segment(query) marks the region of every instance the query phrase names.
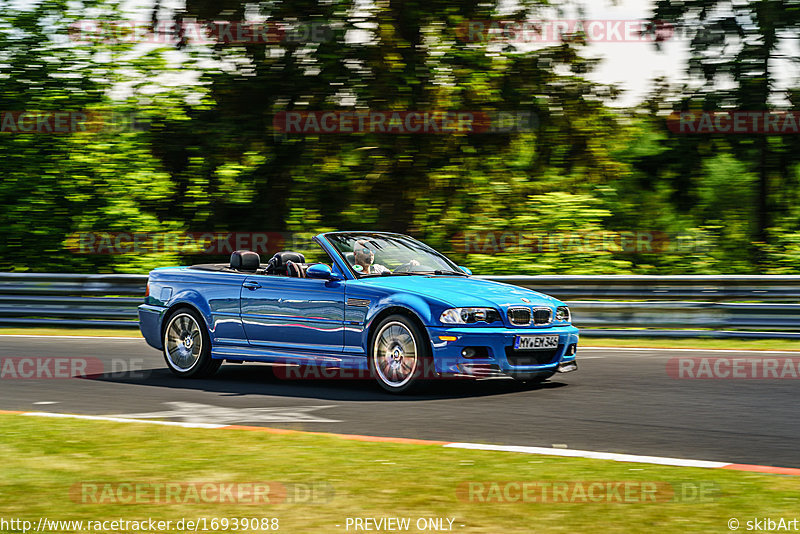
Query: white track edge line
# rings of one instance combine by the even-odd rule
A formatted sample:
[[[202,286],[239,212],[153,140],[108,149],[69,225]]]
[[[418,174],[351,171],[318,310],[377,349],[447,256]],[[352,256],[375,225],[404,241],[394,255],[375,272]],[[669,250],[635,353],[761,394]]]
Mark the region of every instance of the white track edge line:
[[[624,454],[570,449],[561,449],[541,447],[515,446],[507,446],[472,443],[455,442],[443,445],[443,447],[450,448],[506,452],[594,459],[683,467],[714,468],[722,468],[733,464],[729,462],[722,462]],[[138,423],[190,428],[217,429],[224,428],[228,425],[201,423],[188,423],[152,420],[133,419],[105,416],[97,416],[48,412],[25,412],[20,415],[38,417],[79,419],[84,420],[95,420],[126,423]]]
[[[58,413],[52,412],[25,412],[19,415],[27,416],[57,418],[64,418],[88,420],[95,420],[126,423],[135,423],[152,424],[166,426],[175,426],[189,428],[218,429],[227,426],[225,425],[205,423],[189,423],[165,421],[153,420],[133,419],[105,416],[96,416]]]
[[[573,457],[618,461],[623,462],[643,463],[672,466],[710,468],[721,468],[732,464],[729,462],[721,462],[650,456],[645,456],[602,452],[568,449],[560,449],[540,447],[512,446],[506,446],[471,443],[450,443],[443,446],[449,448],[509,452],[543,455]]]

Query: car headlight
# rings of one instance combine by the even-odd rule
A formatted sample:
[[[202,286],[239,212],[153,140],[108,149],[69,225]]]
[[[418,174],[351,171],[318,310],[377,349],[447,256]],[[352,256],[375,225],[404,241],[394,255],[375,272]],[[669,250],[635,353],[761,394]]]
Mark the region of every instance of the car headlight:
[[[471,308],[451,308],[444,311],[440,317],[440,322],[446,324],[464,324],[473,323],[481,321],[491,323],[501,319],[499,312],[492,308],[469,307]]]
[[[562,322],[569,322],[571,319],[571,315],[568,306],[559,306],[556,310],[556,320]]]

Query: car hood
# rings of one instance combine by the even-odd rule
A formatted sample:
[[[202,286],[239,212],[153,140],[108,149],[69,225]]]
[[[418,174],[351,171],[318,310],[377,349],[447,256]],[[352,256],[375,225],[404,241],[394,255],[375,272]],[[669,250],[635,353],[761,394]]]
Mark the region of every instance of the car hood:
[[[433,298],[447,303],[454,307],[469,307],[478,306],[497,307],[504,309],[511,305],[526,304],[552,307],[564,304],[559,300],[535,291],[517,286],[471,277],[449,276],[386,276],[365,278],[358,281],[366,285],[415,293],[419,295]]]

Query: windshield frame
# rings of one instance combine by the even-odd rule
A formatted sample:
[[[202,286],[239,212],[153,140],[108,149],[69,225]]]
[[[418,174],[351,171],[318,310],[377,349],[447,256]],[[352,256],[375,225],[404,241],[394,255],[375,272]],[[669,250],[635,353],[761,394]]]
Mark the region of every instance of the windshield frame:
[[[335,253],[340,263],[347,268],[349,272],[355,280],[385,276],[405,275],[436,276],[434,272],[428,271],[412,272],[414,271],[385,274],[362,274],[356,271],[344,255],[328,236],[341,235],[350,236],[357,239],[362,238],[374,239],[389,238],[409,240],[423,249],[435,256],[441,259],[447,264],[452,266],[452,271],[459,273],[463,272],[459,266],[445,255],[426,244],[410,236],[403,234],[388,232],[362,231],[337,231],[335,232],[328,232],[320,235],[329,246],[331,251]],[[467,272],[463,274],[467,277]]]

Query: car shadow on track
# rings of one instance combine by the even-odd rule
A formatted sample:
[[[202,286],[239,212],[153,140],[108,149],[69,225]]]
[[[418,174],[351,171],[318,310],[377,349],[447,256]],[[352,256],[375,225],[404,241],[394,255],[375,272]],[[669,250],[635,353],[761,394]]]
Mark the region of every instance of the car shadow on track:
[[[329,378],[297,379],[279,378],[270,366],[241,364],[237,365],[223,365],[214,377],[206,379],[188,379],[177,377],[164,368],[86,376],[85,379],[153,387],[212,392],[230,396],[259,395],[341,401],[412,401],[504,395],[528,391],[556,389],[568,385],[556,379],[539,384],[497,379],[487,380],[452,379],[436,380],[416,394],[396,395],[385,392],[371,379],[333,379]]]

